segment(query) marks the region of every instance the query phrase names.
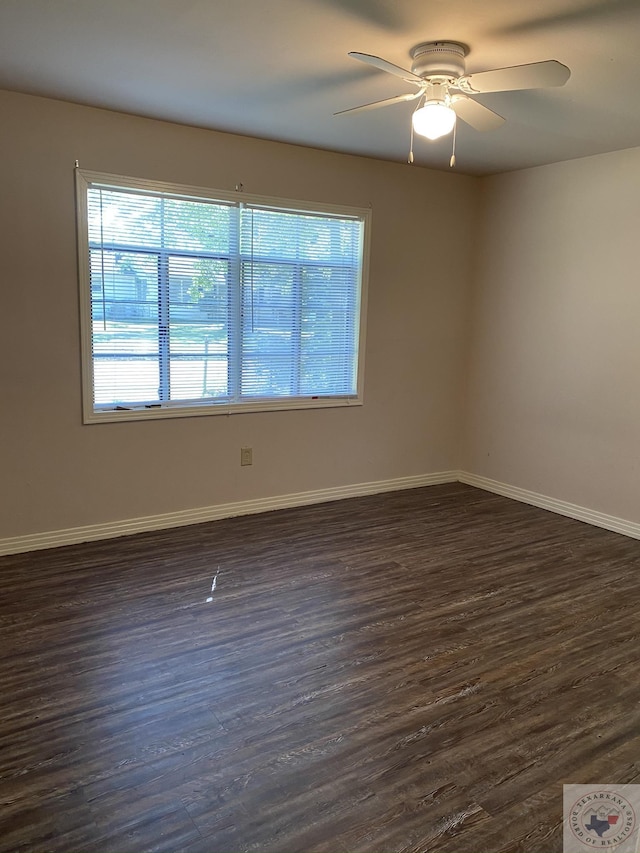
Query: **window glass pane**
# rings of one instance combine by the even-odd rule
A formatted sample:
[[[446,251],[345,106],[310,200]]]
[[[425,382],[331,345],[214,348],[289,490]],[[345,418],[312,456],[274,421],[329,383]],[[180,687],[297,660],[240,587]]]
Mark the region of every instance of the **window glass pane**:
[[[278,396],[296,393],[296,368],[295,364],[297,335],[296,292],[296,266],[289,264],[245,263],[242,267],[242,394],[248,396]]]
[[[351,314],[354,310],[357,291],[357,282],[355,276],[355,271],[348,267],[316,266],[301,266],[302,290],[303,307],[308,311],[308,319],[312,319],[316,310],[329,310],[333,312],[332,316],[343,319],[347,313]]]
[[[158,270],[155,256],[125,252],[90,250],[90,275],[94,372],[94,400],[97,405],[110,403],[124,405],[135,402],[156,400],[158,393]]]
[[[300,259],[339,262],[353,262],[359,249],[359,230],[357,222],[314,216],[298,216],[299,254]]]
[[[154,247],[160,245],[161,235],[161,199],[130,192],[97,188],[90,188],[87,195],[89,240],[90,244],[116,244],[121,246]]]
[[[201,398],[228,396],[228,348],[229,344],[228,323],[228,286],[229,262],[222,260],[172,256],[169,260],[169,288],[171,296],[169,333],[170,347],[170,400],[191,400]]]
[[[298,255],[298,237],[297,216],[277,211],[243,208],[240,214],[240,248],[243,255],[256,259],[268,257],[273,257],[281,259],[295,259]]]
[[[254,258],[274,257],[285,259],[319,260],[357,264],[360,250],[360,222],[304,213],[278,211],[249,207],[241,209],[241,253]]]
[[[354,322],[357,294],[357,284],[353,271],[347,267],[304,266],[301,273],[302,289],[301,325],[302,329],[301,346],[301,392],[308,394],[355,393],[355,327]]]
[[[301,368],[300,393],[307,395],[355,394],[355,380],[352,357],[346,352],[342,354],[336,351],[330,354],[308,352],[301,357]]]
[[[235,208],[226,205],[168,198],[164,203],[164,221],[163,244],[165,248],[172,250],[182,250],[203,251],[228,255],[230,250],[231,230],[231,216]]]
[[[94,400],[96,406],[107,404],[125,407],[155,401],[158,397],[159,375],[158,358],[139,358],[124,354],[117,357],[108,357],[100,355],[94,356]]]

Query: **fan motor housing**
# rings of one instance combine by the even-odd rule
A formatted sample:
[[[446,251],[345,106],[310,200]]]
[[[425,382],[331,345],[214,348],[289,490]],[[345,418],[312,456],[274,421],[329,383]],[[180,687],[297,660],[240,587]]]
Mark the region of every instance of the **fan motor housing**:
[[[419,76],[426,78],[434,76],[449,78],[457,78],[465,75],[465,60],[468,50],[465,45],[455,42],[443,42],[428,42],[419,44],[411,50],[412,63],[411,71]]]

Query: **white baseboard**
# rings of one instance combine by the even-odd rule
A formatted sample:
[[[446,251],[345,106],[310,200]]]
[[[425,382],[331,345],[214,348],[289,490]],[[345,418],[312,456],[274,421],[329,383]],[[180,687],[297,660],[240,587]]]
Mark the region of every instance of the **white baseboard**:
[[[457,478],[460,482],[565,516],[633,538],[640,539],[640,524],[602,513],[564,501],[558,500],[538,493],[465,472],[460,471]]]
[[[640,524],[595,511],[541,494],[463,471],[446,471],[434,473],[275,496],[111,522],[0,539],[0,555],[7,555],[135,534],[141,532],[165,529],[250,514],[339,500],[347,498],[454,482],[459,482],[497,494],[636,539],[640,539]]]
[[[0,556],[123,536],[143,532],[183,526],[237,516],[338,500],[347,498],[453,482],[458,480],[458,471],[448,471],[323,489],[198,508],[175,512],[65,529],[8,538],[0,539]]]

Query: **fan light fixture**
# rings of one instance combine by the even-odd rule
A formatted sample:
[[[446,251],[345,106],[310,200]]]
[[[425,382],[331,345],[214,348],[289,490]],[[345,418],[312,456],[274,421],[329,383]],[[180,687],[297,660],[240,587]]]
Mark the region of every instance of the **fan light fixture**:
[[[428,101],[424,106],[414,112],[412,120],[415,132],[431,140],[436,140],[450,133],[454,128],[456,121],[456,114],[452,108],[440,101]]]
[[[451,41],[432,41],[418,44],[409,52],[413,61],[410,70],[374,55],[350,51],[349,56],[394,76],[415,87],[416,91],[410,92],[340,111],[336,115],[374,109],[408,101],[417,101],[418,107],[413,114],[411,130],[411,145],[408,162],[413,163],[413,136],[418,134],[432,140],[442,138],[453,131],[453,151],[449,166],[455,165],[455,145],[457,118],[479,131],[489,131],[499,127],[505,122],[502,117],[473,98],[479,94],[562,86],[570,78],[570,69],[554,59],[467,74],[465,60],[469,50],[467,45]]]

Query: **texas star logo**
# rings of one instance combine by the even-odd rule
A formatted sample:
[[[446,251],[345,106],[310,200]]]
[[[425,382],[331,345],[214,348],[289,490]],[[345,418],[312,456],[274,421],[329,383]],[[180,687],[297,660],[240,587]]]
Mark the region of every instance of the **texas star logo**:
[[[573,834],[586,848],[597,849],[613,849],[629,838],[636,825],[636,816],[633,808],[626,798],[614,792],[596,790],[581,797],[572,807],[570,813],[570,824]]]

